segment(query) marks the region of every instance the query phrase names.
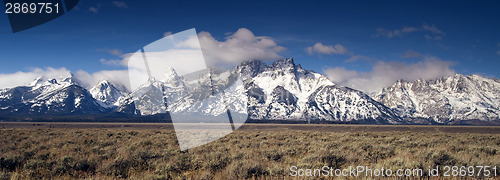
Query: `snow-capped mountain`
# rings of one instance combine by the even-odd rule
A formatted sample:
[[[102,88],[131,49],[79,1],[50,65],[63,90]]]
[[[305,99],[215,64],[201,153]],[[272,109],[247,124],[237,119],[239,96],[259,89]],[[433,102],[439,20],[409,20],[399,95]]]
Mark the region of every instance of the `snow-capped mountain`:
[[[242,64],[231,71],[218,72],[210,71],[199,73],[193,78],[177,77],[175,71],[169,68],[168,73],[176,76],[166,80],[150,82],[134,92],[118,107],[118,111],[130,110],[134,102],[136,107],[135,114],[148,115],[168,111],[171,115],[178,114],[185,116],[198,112],[205,116],[217,117],[225,114],[228,108],[232,113],[248,114],[248,118],[258,120],[316,120],[354,122],[356,121],[399,124],[403,123],[400,118],[394,115],[390,109],[372,99],[367,95],[361,92],[347,88],[336,86],[323,75],[303,69],[300,65],[296,65],[291,58],[282,60],[269,65],[259,61],[250,61]],[[157,94],[152,96],[151,91]],[[168,107],[163,109],[164,105]]]
[[[321,119],[333,121],[356,121],[361,120],[365,123],[390,124],[405,124],[410,122],[404,121],[396,115],[388,108],[382,104],[374,100],[367,95],[360,91],[346,87],[336,86],[323,86],[315,91],[308,99],[306,115],[308,119]]]
[[[445,124],[454,123],[466,120],[476,120],[489,121],[500,120],[500,80],[487,78],[477,75],[464,76],[460,74],[429,81],[423,80],[418,80],[413,82],[399,81],[393,85],[384,89],[374,97],[380,102],[393,109],[395,113],[404,118],[408,118],[416,120],[423,119]]]
[[[336,85],[322,75],[313,71],[303,69],[300,65],[296,65],[292,58],[277,61],[269,65],[260,61],[247,61],[231,70],[224,71],[209,69],[182,76],[178,75],[173,68],[165,69],[165,78],[159,79],[151,78],[137,89],[130,92],[106,80],[102,80],[88,90],[80,85],[78,78],[72,76],[56,78],[39,77],[29,85],[0,90],[0,117],[7,116],[103,114],[114,112],[128,116],[141,116],[161,114],[167,114],[173,119],[184,121],[188,117],[200,116],[204,120],[210,117],[231,116],[234,122],[242,123],[247,119],[258,120],[321,121],[388,124],[411,124],[432,123],[451,124],[463,121],[474,120],[489,122],[500,120],[500,80],[473,75],[465,77],[459,74],[434,80],[418,80],[414,82],[400,81],[371,97],[361,91]]]
[[[17,116],[40,115],[59,115],[82,114],[90,114],[101,113],[105,111],[103,107],[99,105],[89,92],[84,88],[77,84],[72,75],[68,77],[56,79],[55,78],[49,79],[42,77],[38,78],[28,86],[24,86],[0,90],[0,114],[8,114]]]
[[[394,115],[390,109],[372,99],[367,95],[362,92],[335,85],[324,76],[315,72],[303,69],[300,65],[296,65],[291,58],[276,62],[264,68],[256,68],[260,72],[255,73],[251,72],[254,76],[246,82],[249,106],[249,117],[252,119],[305,120],[312,120],[335,121],[352,122],[359,121],[368,122],[391,123],[398,124],[403,122],[398,117]],[[250,68],[244,66],[239,68],[245,70]],[[246,71],[239,71],[244,72],[249,73]]]
[[[102,107],[107,108],[114,108],[119,105],[119,101],[123,98],[129,94],[124,90],[123,89],[125,88],[118,88],[110,82],[106,80],[100,80],[94,87],[90,89],[90,92],[92,96]]]

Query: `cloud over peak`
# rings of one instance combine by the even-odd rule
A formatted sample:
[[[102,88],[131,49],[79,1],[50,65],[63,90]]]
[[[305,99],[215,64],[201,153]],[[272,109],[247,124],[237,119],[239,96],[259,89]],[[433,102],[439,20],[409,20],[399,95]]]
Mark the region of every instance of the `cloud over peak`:
[[[220,41],[216,39],[208,32],[203,31],[197,34],[197,38],[192,37],[184,41],[175,42],[177,43],[172,48],[192,48],[199,49],[201,47],[206,62],[208,66],[217,65],[237,65],[244,61],[253,60],[274,60],[284,58],[279,54],[287,49],[279,45],[270,37],[264,36],[257,36],[247,28],[239,28],[235,33],[226,34],[224,40]],[[100,62],[107,65],[120,65],[127,66],[127,58],[133,53],[124,53],[117,49],[98,49],[98,51],[104,52],[121,57],[121,60],[114,59],[112,60],[101,58]],[[162,37],[171,37],[173,35],[177,35],[170,32],[165,32]]]
[[[327,55],[334,54],[345,54],[349,53],[349,50],[342,45],[341,44],[337,44],[333,46],[331,45],[325,45],[320,42],[318,42],[311,46],[306,48],[306,52],[310,55],[317,54],[329,54]]]
[[[442,77],[454,75],[455,71],[451,69],[453,62],[449,61],[445,61],[433,56],[424,56],[421,61],[411,64],[401,62],[385,61],[379,61],[372,67],[371,71],[365,72],[361,72],[353,70],[348,70],[343,67],[337,67],[325,69],[323,72],[330,80],[337,84],[350,87],[356,89],[361,90],[367,93],[374,93],[379,91],[383,88],[391,85],[398,80],[403,79],[409,81],[420,79],[428,80]]]
[[[226,37],[224,41],[216,40],[210,33],[202,31],[198,35],[199,41],[206,60],[210,64],[230,64],[235,65],[248,60],[275,60],[283,57],[279,54],[287,49],[277,44],[272,38],[264,36],[255,36],[249,29],[241,28],[234,33]]]
[[[35,68],[28,72],[21,72],[21,71],[10,74],[0,74],[0,89],[7,88],[9,88],[19,86],[23,86],[27,85],[36,79],[36,78],[44,76],[52,78],[55,77],[65,77],[70,75],[70,71],[63,67],[64,68],[53,68],[49,67],[44,69],[40,68]]]

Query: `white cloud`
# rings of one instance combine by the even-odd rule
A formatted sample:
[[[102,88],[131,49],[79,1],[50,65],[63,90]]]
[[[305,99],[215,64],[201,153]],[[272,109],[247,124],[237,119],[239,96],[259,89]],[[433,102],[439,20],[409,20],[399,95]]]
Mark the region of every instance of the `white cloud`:
[[[404,28],[403,26],[402,32],[407,33],[418,31],[420,29],[413,27],[409,27],[405,26]]]
[[[435,25],[429,25],[425,23],[423,23],[423,25],[419,27],[415,27],[405,26],[401,29],[389,30],[382,28],[380,28],[376,29],[376,33],[372,37],[378,38],[379,37],[388,37],[386,38],[402,37],[404,33],[405,34],[422,31],[420,32],[427,32],[431,34],[432,35],[426,34],[425,33],[424,37],[429,40],[442,40],[442,36],[446,35],[445,34],[442,30],[438,29]]]
[[[370,61],[371,59],[370,57],[362,55],[359,55],[351,54],[351,57],[345,60],[345,62],[354,62],[360,60]]]
[[[115,86],[127,88],[130,92],[130,84],[128,72],[127,70],[106,70],[100,71],[93,73],[89,73],[85,71],[81,70],[74,72],[74,77],[78,79],[82,84],[81,85],[86,88],[90,88],[97,84],[100,80],[107,80],[113,83]]]
[[[342,84],[349,81],[351,79],[357,78],[359,75],[360,74],[356,71],[352,70],[348,70],[343,67],[336,67],[332,68],[329,68],[324,70],[324,74],[326,74],[329,79],[333,82],[340,84]]]
[[[437,35],[434,35],[432,36],[428,34],[427,35],[426,33],[424,37],[428,40],[433,40],[437,41],[442,40],[442,37]]]
[[[284,47],[277,45],[277,43],[269,37],[261,36],[255,36],[249,29],[241,28],[231,35],[227,35],[224,41],[219,41],[214,38],[207,32],[201,32],[198,34],[192,29],[171,35],[170,31],[164,34],[165,37],[154,42],[144,47],[144,54],[147,58],[148,67],[146,67],[143,60],[143,54],[139,51],[122,55],[120,56],[124,59],[118,60],[111,60],[103,59],[99,60],[104,64],[111,65],[121,65],[129,68],[130,77],[137,78],[129,82],[132,89],[139,86],[143,81],[147,81],[149,75],[161,80],[165,74],[166,68],[173,68],[179,75],[183,75],[205,69],[208,66],[216,65],[223,68],[228,65],[237,65],[244,61],[256,59],[259,60],[272,60],[282,58],[278,53],[284,51]],[[114,52],[108,50],[105,52]]]
[[[319,42],[318,42],[311,46],[306,48],[306,52],[310,55],[315,54],[346,54],[350,52],[342,45],[340,44],[333,45],[335,46],[329,45],[325,45]]]
[[[102,64],[114,66],[124,66],[127,64],[124,64],[124,61],[120,59],[108,59],[110,60],[102,58],[101,57],[100,61]]]
[[[266,60],[272,60],[281,58],[280,52],[285,51],[284,47],[278,45],[272,38],[263,36],[255,36],[249,29],[241,28],[231,35],[227,36],[224,41],[219,41],[214,38],[207,32],[200,32],[197,37],[195,30],[189,30],[184,33],[176,34],[175,37],[164,39],[168,43],[156,41],[160,45],[153,43],[144,47],[151,71],[155,76],[162,77],[158,74],[164,73],[166,64],[174,67],[179,74],[185,74],[193,71],[192,68],[199,69],[206,68],[206,65],[236,65],[244,61],[253,59]],[[70,72],[65,68],[47,68],[45,69],[34,69],[28,72],[18,72],[10,74],[0,74],[0,88],[13,87],[23,85],[27,85],[37,78],[43,76],[51,78],[63,78],[69,76]],[[81,81],[81,85],[87,88],[91,87],[100,80],[105,79],[126,87],[130,90],[130,82],[141,82],[142,77],[138,77],[129,81],[129,70],[106,71],[102,71],[91,73],[81,70],[74,73],[75,77]],[[106,52],[113,55],[120,57],[120,59],[107,59],[101,58],[100,62],[104,64],[110,65],[127,67],[133,55],[140,56],[141,61],[136,61],[144,66],[144,61],[142,61],[142,53],[138,51],[134,53],[124,53],[117,49],[98,49],[98,51]],[[199,59],[205,59],[206,63],[192,63]],[[173,59],[168,63],[164,63],[165,59]],[[178,60],[183,58],[183,62]],[[162,44],[167,46],[163,48]],[[199,50],[202,49],[203,53]],[[170,33],[164,34],[169,35]],[[163,66],[157,65],[162,64]],[[162,63],[157,62],[162,61]]]
[[[112,55],[119,56],[123,55],[123,52],[121,50],[117,49],[114,49],[104,48],[102,49],[97,49],[97,51],[101,52],[105,52],[110,54]]]
[[[384,36],[382,37],[392,38],[398,36],[398,37],[402,36],[401,30],[393,30],[393,31],[382,28],[378,28],[377,30],[376,28],[376,34],[372,36],[375,37],[380,37]]]
[[[21,71],[9,74],[0,74],[0,89],[9,88],[19,86],[23,86],[28,85],[32,82],[37,78],[43,76],[44,76],[52,78],[56,78],[69,76],[70,72],[70,71],[65,68],[57,68],[59,69],[49,67],[44,69],[38,68],[32,69],[31,71],[27,72],[21,72]]]
[[[168,51],[158,52],[146,52],[145,55],[147,58],[148,63],[150,72],[152,76],[161,79],[166,79],[165,75],[166,69],[170,67],[175,69],[176,73],[180,75],[184,75],[201,70],[206,69],[206,63],[202,60],[204,60],[202,52],[198,50],[194,49],[173,49]],[[143,65],[133,64],[137,62],[143,64],[141,53],[138,58],[131,57],[128,64],[130,68],[135,68],[142,69]]]
[[[90,7],[89,10],[90,11],[96,14],[97,14],[99,10],[98,7]]]
[[[455,74],[455,71],[450,68],[453,63],[449,61],[445,61],[433,56],[426,56],[420,61],[413,64],[408,64],[400,62],[392,62],[380,61],[375,64],[370,72],[360,72],[346,69],[342,67],[329,68],[324,70],[324,74],[335,83],[341,85],[346,86],[363,91],[367,93],[374,93],[379,91],[383,88],[391,85],[401,78],[408,81],[413,81],[419,79],[424,79],[426,80],[438,78]]]
[[[185,49],[200,49],[200,43],[197,36],[193,35],[194,36],[187,37],[189,38],[184,41],[177,42],[175,45],[176,48]]]
[[[402,58],[418,58],[422,57],[422,54],[419,52],[412,50],[408,50],[406,51],[405,51],[401,57]]]
[[[102,64],[114,66],[126,66],[126,65],[122,59],[109,59],[101,58],[100,61]],[[101,52],[105,52],[118,57],[122,58],[125,56],[121,50],[117,49],[114,49],[104,48],[102,49],[97,49],[97,51]]]
[[[428,31],[435,34],[444,35],[443,31],[439,29],[434,25],[429,25],[425,23],[422,25],[422,29],[426,31]]]
[[[325,45],[320,42],[318,42],[311,46],[306,48],[305,51],[310,55],[315,55],[327,54],[329,55],[333,54],[342,55],[347,55],[350,57],[344,61],[347,62],[353,62],[361,60],[369,61],[372,60],[368,57],[363,55],[359,55],[355,54],[342,45],[341,44],[337,44],[333,46],[331,45]]]
[[[283,47],[278,45],[272,38],[264,36],[256,36],[249,30],[245,28],[241,28],[232,34],[228,34],[224,41],[216,40],[209,32],[200,32],[197,37],[188,37],[186,40],[178,41],[178,38],[183,39],[187,37],[181,37],[175,33],[173,38],[171,32],[165,32],[164,37],[170,36],[170,39],[164,41],[175,42],[174,46],[168,48],[175,49],[200,49],[200,45],[207,65],[211,66],[214,65],[237,65],[244,61],[253,60],[274,60],[282,58],[282,57],[279,53],[287,50]],[[120,63],[119,60],[114,60],[100,59],[101,62],[108,65],[127,65],[127,56],[129,56],[133,53],[122,54],[121,51],[113,49],[101,49],[101,51],[118,54],[123,58]],[[344,46],[335,46],[335,51],[343,51]]]
[[[117,1],[113,1],[113,5],[119,8],[128,8],[128,7],[125,2]]]
[[[170,31],[166,32],[165,32],[163,36],[164,37],[166,37],[172,35],[172,32]]]
[[[200,32],[198,36],[205,59],[209,65],[220,64],[228,64],[235,65],[248,60],[273,60],[283,58],[279,53],[285,51],[284,47],[278,45],[272,38],[264,36],[256,36],[249,30],[245,28],[240,28],[233,34],[225,38],[225,41],[219,41],[212,37],[211,33],[205,32]]]
[[[40,77],[44,77],[47,79],[55,78],[59,81],[71,75],[70,71],[63,67],[57,68],[48,67],[44,69],[38,68],[33,69],[27,72],[17,72],[9,74],[0,74],[0,89],[9,88],[20,86],[25,86],[30,84],[36,79]],[[115,85],[127,88],[129,87],[129,81],[128,74],[127,70],[101,71],[93,73],[89,73],[82,70],[80,70],[73,73],[73,77],[79,81],[80,85],[86,88],[91,88],[101,80],[108,80],[115,84]]]

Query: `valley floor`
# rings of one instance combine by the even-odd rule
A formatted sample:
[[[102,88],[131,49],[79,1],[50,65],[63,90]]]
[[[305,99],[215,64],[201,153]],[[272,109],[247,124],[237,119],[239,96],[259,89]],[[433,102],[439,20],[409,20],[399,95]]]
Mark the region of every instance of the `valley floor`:
[[[468,178],[468,167],[474,167],[473,178],[485,177],[485,172],[479,173],[476,166],[489,166],[489,177],[498,178],[500,163],[500,127],[472,126],[426,126],[360,125],[316,125],[246,124],[240,129],[225,137],[181,153],[171,124],[133,123],[46,123],[0,123],[0,179],[83,179],[114,179],[118,178],[141,179],[297,179],[337,178],[332,176],[299,177],[290,175],[303,173],[326,166],[336,169],[346,169],[359,166],[375,169],[385,168],[395,172],[399,169],[422,169],[422,176],[427,177],[431,175],[429,170],[438,167],[440,178],[446,174],[446,166],[450,166],[449,176],[453,173],[452,166],[465,167],[465,173]],[[348,176],[347,179],[366,178],[365,174],[361,172],[361,176]],[[368,176],[368,178],[380,178],[375,176]]]
[[[393,131],[400,132],[427,132],[460,133],[498,134],[500,134],[500,126],[481,126],[459,125],[374,125],[352,124],[283,124],[261,123],[246,123],[237,130],[242,131],[281,131],[296,130],[309,131],[332,132],[389,132]],[[23,129],[88,129],[107,129],[140,130],[174,130],[173,123],[107,123],[63,122],[0,122],[0,129],[22,128]],[[179,125],[203,128],[203,126],[217,125],[217,123],[184,123]]]

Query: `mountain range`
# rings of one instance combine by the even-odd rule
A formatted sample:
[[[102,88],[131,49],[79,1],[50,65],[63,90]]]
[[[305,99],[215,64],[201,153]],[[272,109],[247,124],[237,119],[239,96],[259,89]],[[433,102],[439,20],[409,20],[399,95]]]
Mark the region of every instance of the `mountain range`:
[[[500,80],[487,78],[477,75],[466,76],[458,74],[433,80],[418,80],[411,82],[400,80],[376,94],[368,95],[361,91],[335,84],[323,75],[310,70],[306,70],[294,63],[292,58],[277,61],[269,65],[260,61],[247,61],[228,71],[210,71],[200,72],[194,76],[180,76],[171,68],[164,70],[167,75],[165,79],[152,78],[138,89],[131,92],[106,80],[101,80],[94,86],[88,89],[81,86],[78,79],[72,75],[62,78],[39,77],[29,85],[0,90],[0,117],[28,117],[43,116],[47,117],[113,114],[118,114],[122,117],[132,117],[153,116],[158,114],[185,115],[196,111],[206,115],[219,116],[228,110],[246,120],[266,122],[272,121],[340,123],[403,124],[500,124]]]

